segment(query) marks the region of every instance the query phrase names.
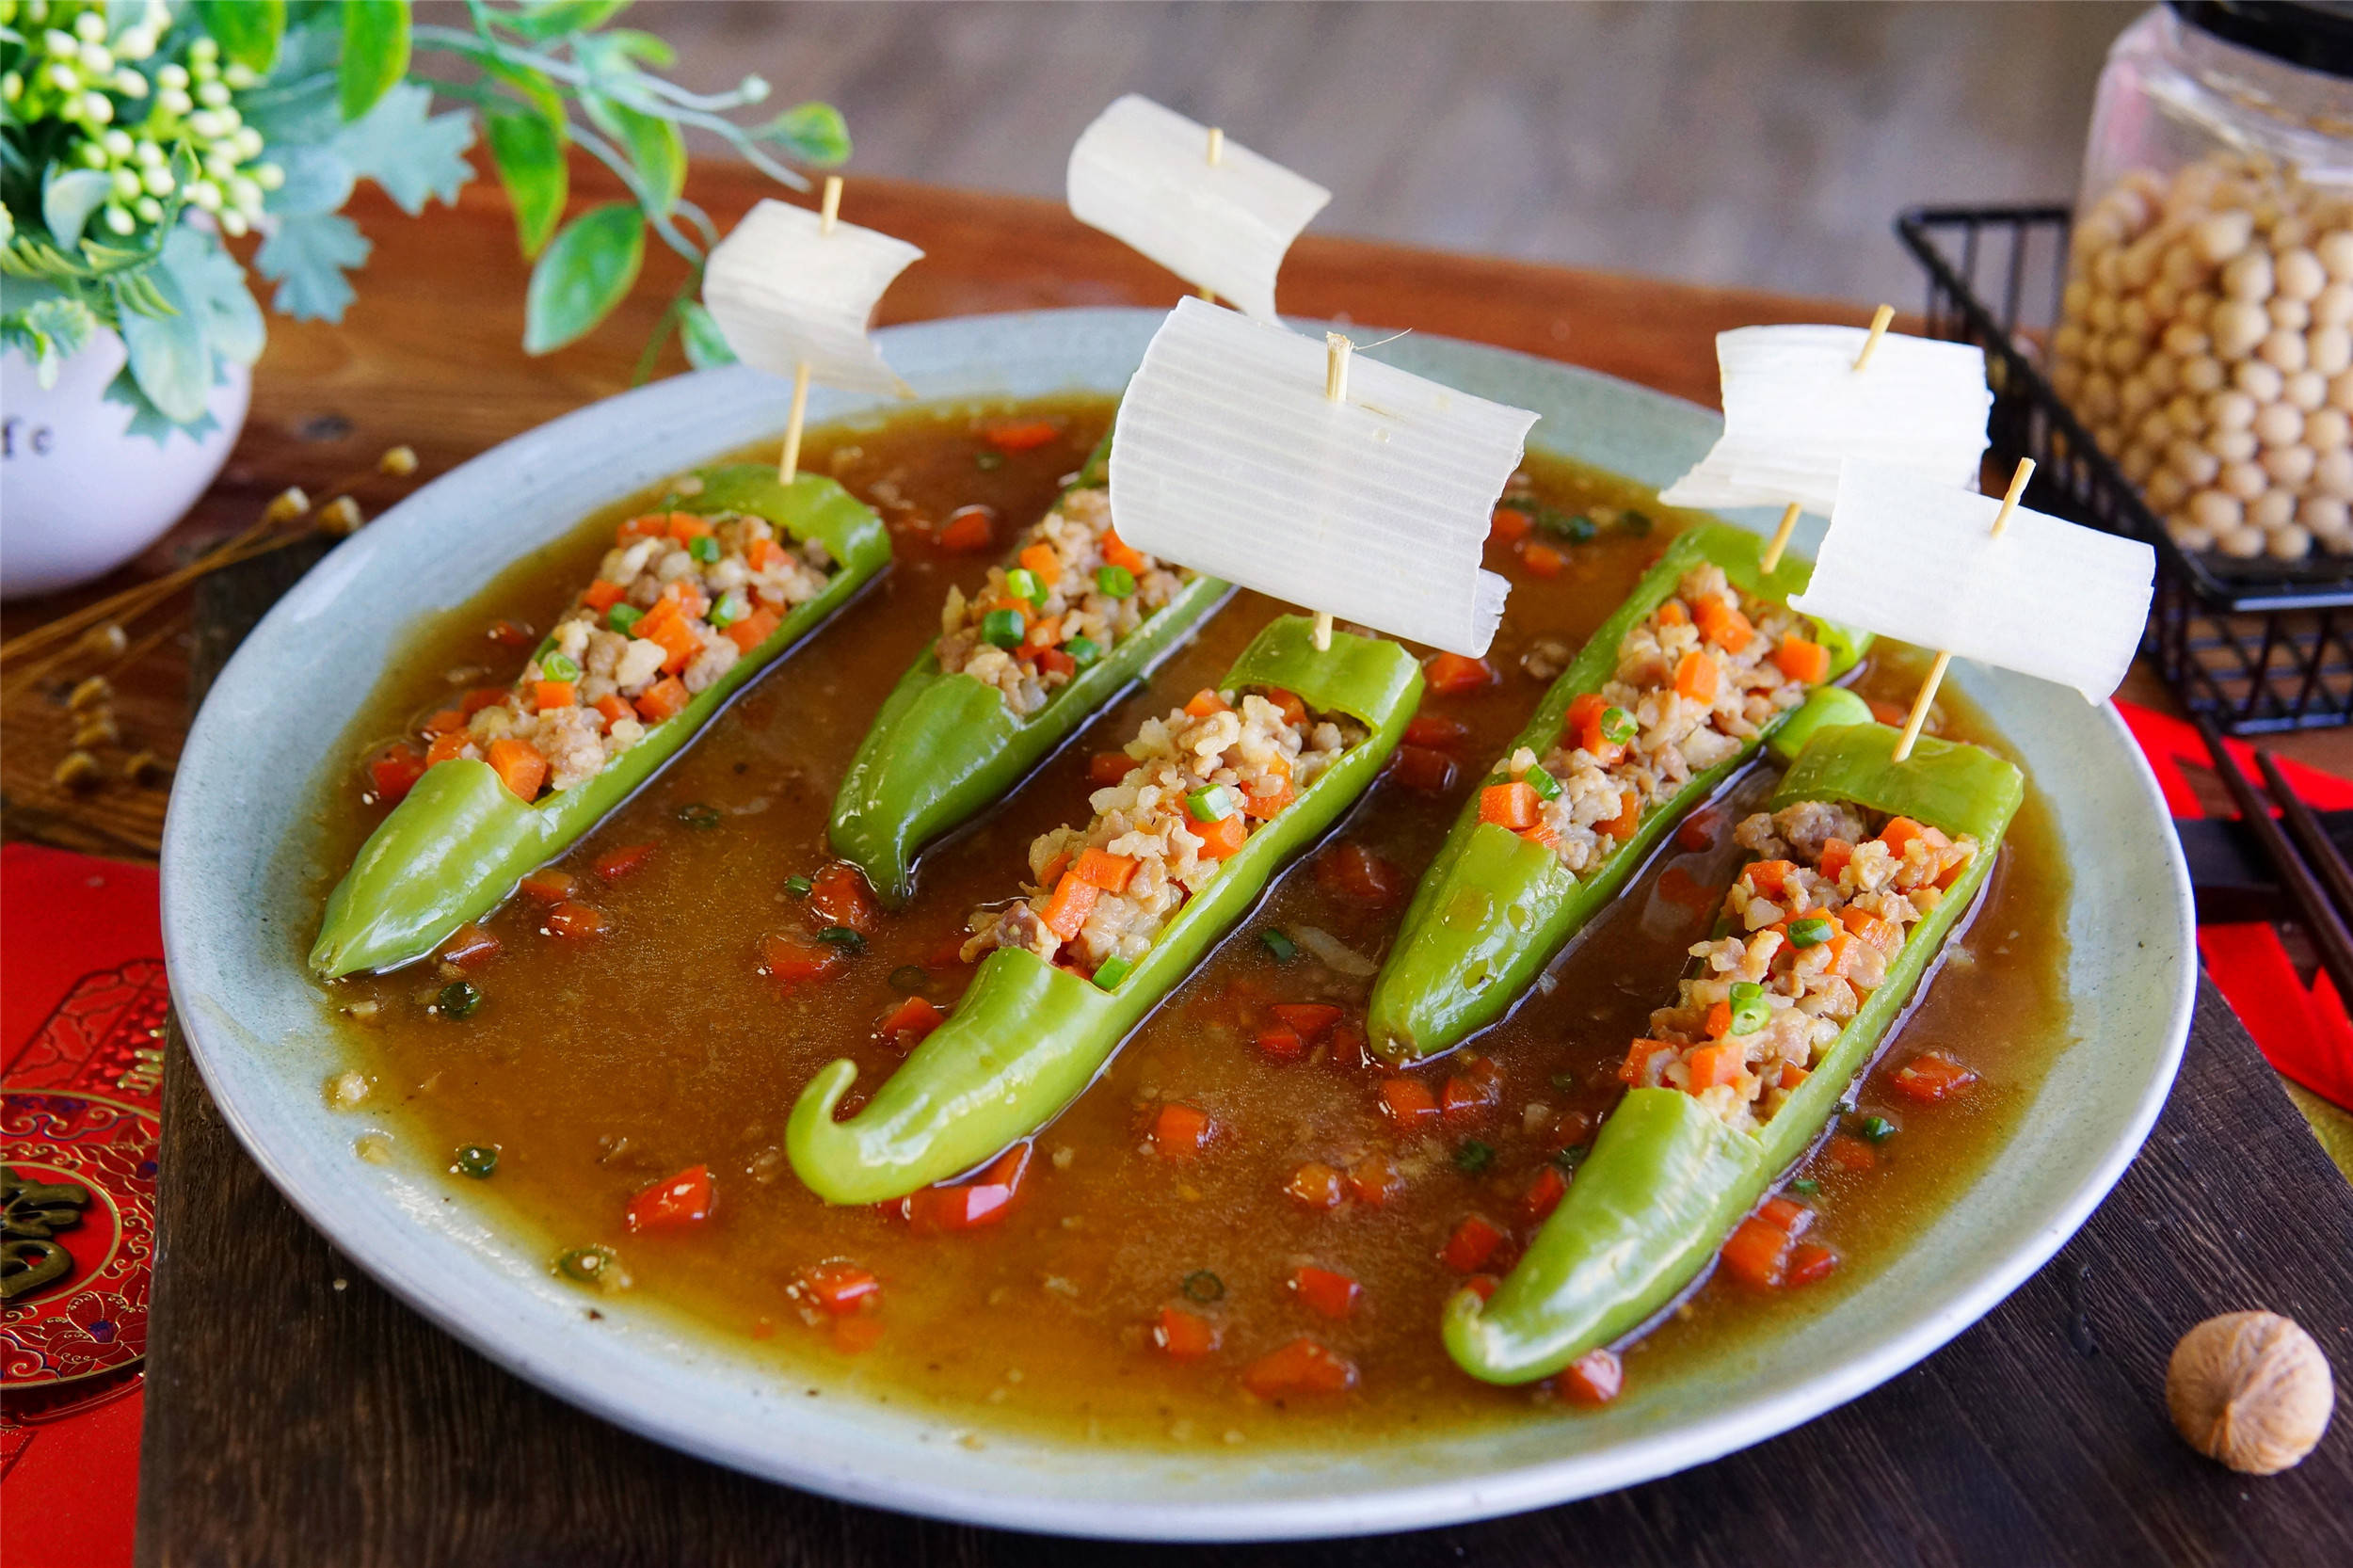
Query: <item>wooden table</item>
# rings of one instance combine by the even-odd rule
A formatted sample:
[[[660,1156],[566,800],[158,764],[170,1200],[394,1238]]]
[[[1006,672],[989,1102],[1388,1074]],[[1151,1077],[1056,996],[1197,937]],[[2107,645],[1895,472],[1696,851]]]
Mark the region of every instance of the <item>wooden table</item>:
[[[2150,1146],[2110,1201],[2050,1267],[1953,1346],[1879,1391],[1792,1434],[1691,1474],[1561,1510],[1386,1542],[1188,1553],[1188,1560],[1765,1562],[2353,1560],[2353,1416],[2296,1473],[2250,1483],[2196,1458],[2169,1433],[2158,1391],[2172,1338],[2207,1313],[2261,1303],[2298,1317],[2353,1370],[2353,1200],[2213,992],[2202,998],[2182,1086]],[[278,1563],[1092,1561],[1104,1549],[920,1523],[768,1486],[680,1457],[582,1416],[483,1363],[339,1262],[235,1148],[175,1036],[168,1076],[163,1203],[140,1512],[140,1560],[148,1564]],[[502,440],[620,387],[679,267],[657,255],[632,303],[587,344],[538,361],[519,352],[524,277],[502,200],[477,184],[454,213],[411,222],[366,195],[353,208],[377,248],[343,326],[274,324],[248,430],[222,482],[159,557],[240,527],[284,484],[327,490],[396,441],[415,447],[427,478]],[[1284,275],[1289,310],[1499,343],[1714,402],[1713,333],[1753,322],[1859,318],[1837,306],[1309,237]],[[1075,305],[1166,304],[1176,288],[1159,270],[1048,204],[875,183],[852,185],[846,215],[915,241],[929,252],[885,300],[884,320]],[[216,590],[207,636],[151,664],[120,705],[127,726],[169,739],[190,648],[203,675],[300,561],[276,557]],[[761,191],[741,173],[702,172],[696,189],[724,225]],[[2306,759],[2353,772],[2353,735],[2290,742]],[[49,803],[8,773],[12,832]],[[10,611],[10,632],[56,606]],[[397,488],[377,480],[359,493],[379,503]]]

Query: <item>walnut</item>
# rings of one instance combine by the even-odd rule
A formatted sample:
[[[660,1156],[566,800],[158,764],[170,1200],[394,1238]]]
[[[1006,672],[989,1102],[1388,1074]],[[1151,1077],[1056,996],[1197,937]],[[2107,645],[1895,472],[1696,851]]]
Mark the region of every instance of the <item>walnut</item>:
[[[2311,1451],[2326,1429],[2334,1399],[2330,1368],[2313,1339],[2293,1320],[2269,1312],[2249,1311],[2213,1317],[2191,1329],[2178,1343],[2169,1364],[2166,1397],[2176,1428],[2192,1446],[2233,1470],[2266,1476],[2295,1465]]]

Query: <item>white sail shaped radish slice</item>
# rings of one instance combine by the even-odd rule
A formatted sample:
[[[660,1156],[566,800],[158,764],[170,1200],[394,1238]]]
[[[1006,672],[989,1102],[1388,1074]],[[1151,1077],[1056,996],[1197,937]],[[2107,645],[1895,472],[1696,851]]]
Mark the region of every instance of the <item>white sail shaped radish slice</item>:
[[[877,301],[897,275],[924,252],[889,235],[837,220],[828,230],[819,214],[772,199],[760,201],[711,254],[704,276],[703,299],[731,348],[744,362],[790,379],[806,365],[809,379],[843,389],[904,396],[912,392],[884,360],[868,328]]]
[[[2152,547],[2018,506],[1998,536],[1993,531],[2002,499],[1944,486],[1910,469],[1849,459],[1806,592],[1790,600],[1791,607],[1808,615],[2074,687],[2093,705],[2105,701],[2121,680],[2140,642],[2152,598],[2154,560]]]
[[[1497,625],[1510,584],[1480,565],[1495,503],[1519,463],[1534,413],[1484,400],[1357,356],[1342,400],[1326,398],[1326,345],[1196,299],[1182,300],[1156,334],[1120,405],[1110,460],[1111,504],[1120,536],[1138,549],[1320,612],[1465,655],[1483,656]]]
[[[1210,160],[1211,130],[1144,97],[1131,93],[1112,102],[1081,135],[1069,155],[1066,181],[1068,205],[1079,220],[1112,235],[1181,277],[1262,321],[1275,319],[1274,281],[1287,249],[1305,225],[1331,200],[1329,191],[1221,135],[1215,163]]]
[[[1704,508],[1788,504],[1827,516],[1837,498],[1841,464],[1849,456],[1916,471],[1954,488],[1976,490],[1992,402],[1981,348],[1885,332],[1861,372],[1853,367],[1870,334],[1864,328],[1829,326],[1745,327],[1717,338],[1725,424],[1724,433],[1700,463],[1660,494],[1666,504]]]

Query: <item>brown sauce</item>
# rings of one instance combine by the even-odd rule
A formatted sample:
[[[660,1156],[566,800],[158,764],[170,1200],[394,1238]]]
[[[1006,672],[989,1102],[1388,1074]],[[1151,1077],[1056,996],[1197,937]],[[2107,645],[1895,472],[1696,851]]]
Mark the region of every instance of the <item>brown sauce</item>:
[[[1672,992],[1685,945],[1704,935],[1737,851],[1665,849],[1509,1018],[1466,1047],[1503,1068],[1502,1104],[1476,1127],[1401,1139],[1377,1108],[1378,1071],[1329,1053],[1276,1064],[1253,1043],[1267,1002],[1334,1000],[1359,1016],[1369,983],[1273,958],[1259,933],[1315,925],[1374,959],[1480,770],[1518,728],[1545,684],[1519,663],[1537,638],[1577,643],[1618,603],[1677,523],[1646,490],[1576,464],[1532,456],[1537,489],[1563,514],[1642,512],[1648,531],[1607,522],[1544,580],[1497,544],[1488,564],[1516,580],[1488,690],[1424,701],[1471,728],[1452,788],[1422,794],[1384,777],[1321,847],[1360,842],[1399,868],[1401,898],[1384,909],[1333,896],[1310,855],[1127,1043],[1098,1083],[1042,1133],[1020,1202],[1002,1224],[925,1237],[872,1209],[828,1209],[796,1181],[780,1152],[786,1113],[816,1067],[848,1053],[870,1088],[900,1060],[874,1033],[903,967],[932,962],[974,905],[1012,894],[1032,835],[1086,815],[1086,760],[1215,679],[1277,606],[1245,594],[986,817],[924,857],[919,894],[835,980],[786,995],[758,972],[757,937],[797,923],[785,879],[821,868],[832,793],[881,696],[933,635],[947,585],[973,586],[1105,428],[1109,401],[1062,398],[1020,407],[1064,424],[1062,440],[997,459],[979,432],[1007,408],[943,408],[811,433],[805,460],[877,505],[893,530],[898,563],[869,593],[748,689],[696,744],[563,860],[577,872],[616,846],[655,845],[644,868],[583,894],[608,917],[608,935],[581,944],[540,935],[537,909],[520,897],[486,921],[504,951],[469,973],[485,1000],[462,1022],[426,1011],[445,977],[430,963],[334,985],[334,1000],[379,1004],[348,1039],[406,1159],[442,1170],[461,1144],[500,1150],[490,1179],[444,1178],[517,1236],[616,1248],[637,1290],[774,1359],[780,1385],[817,1367],[872,1397],[935,1407],[952,1421],[1133,1442],[1279,1443],[1493,1421],[1577,1418],[1546,1390],[1490,1389],[1452,1367],[1435,1331],[1441,1304],[1462,1280],[1436,1258],[1451,1229],[1474,1210],[1526,1237],[1520,1205],[1560,1112],[1607,1110],[1626,1044]],[[1718,1276],[1625,1355],[1628,1387],[1691,1377],[1872,1273],[1998,1153],[2067,1032],[2063,941],[2068,882],[2050,814],[2030,792],[1977,920],[1858,1097],[1900,1124],[1868,1173],[1815,1166],[1817,1230],[1841,1257],[1830,1280],[1769,1297]],[[361,804],[361,760],[459,687],[510,680],[522,657],[484,639],[495,619],[549,625],[641,496],[586,521],[573,540],[515,566],[466,607],[427,620],[338,744],[351,765],[317,812],[318,861],[341,870],[384,810]],[[852,1258],[881,1279],[880,1338],[854,1356],[797,1311],[787,1288],[808,1265]],[[1260,1404],[1239,1383],[1248,1360],[1302,1334],[1318,1337],[1362,1370],[1353,1394]],[[1409,1175],[1391,1202],[1308,1211],[1283,1192],[1296,1167],[1385,1152]],[[632,1193],[698,1163],[717,1179],[715,1216],[687,1233],[630,1237],[621,1217]],[[1147,1325],[1200,1270],[1219,1276],[1219,1351],[1178,1364],[1153,1348]],[[1177,1166],[1144,1149],[1145,1117],[1163,1096],[1209,1109],[1221,1132],[1198,1159]],[[1937,1047],[1981,1075],[1962,1097],[1921,1107],[1886,1089],[1892,1068]],[[1351,1318],[1329,1323],[1303,1308],[1287,1282],[1307,1261],[1351,1274],[1365,1288]],[[996,551],[948,555],[931,541],[940,519],[972,502],[1000,509]],[[1883,647],[1860,678],[1866,696],[1904,702],[1922,664]],[[2004,748],[1964,698],[1945,696],[1942,731]],[[1759,767],[1717,809],[1726,826],[1771,788]],[[946,1007],[970,970],[937,967],[929,990]],[[1493,1151],[1476,1175],[1460,1168],[1466,1136]],[[687,805],[716,808],[717,826],[682,824]]]

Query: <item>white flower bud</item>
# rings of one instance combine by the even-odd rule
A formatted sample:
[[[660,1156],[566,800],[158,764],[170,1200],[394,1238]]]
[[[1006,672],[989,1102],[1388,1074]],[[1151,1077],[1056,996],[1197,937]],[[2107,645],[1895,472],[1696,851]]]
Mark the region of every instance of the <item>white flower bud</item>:
[[[746,103],[760,103],[769,96],[771,89],[770,84],[763,77],[755,74],[744,77],[739,91]]]
[[[70,58],[78,53],[79,43],[71,34],[61,30],[52,29],[43,34],[43,47],[46,54],[54,59],[61,60]]]
[[[92,168],[103,168],[106,163],[105,152],[97,142],[83,142],[76,151],[76,154],[84,165]]]
[[[223,133],[214,113],[211,109],[199,109],[188,116],[189,128],[199,137],[208,141],[216,138]]]
[[[249,216],[258,216],[263,206],[263,191],[256,182],[241,175],[230,181],[228,184],[228,200],[236,208]]]
[[[248,125],[240,128],[233,138],[233,147],[240,158],[248,160],[259,157],[264,149],[264,141],[260,132]]]
[[[185,68],[176,63],[170,63],[160,68],[156,74],[157,83],[163,88],[175,90],[187,88],[190,78]]]
[[[138,72],[126,67],[117,72],[112,84],[115,90],[134,100],[145,99],[149,91],[149,85],[145,77]]]
[[[285,179],[284,170],[274,163],[262,163],[253,166],[252,176],[257,184],[265,191],[276,191],[283,186]]]
[[[235,173],[237,165],[233,155],[224,149],[216,147],[203,156],[201,163],[205,172],[217,182],[224,182]]]
[[[114,110],[111,100],[102,93],[94,91],[85,94],[82,103],[82,118],[89,123],[101,125],[110,122],[113,118]]]
[[[148,167],[141,179],[142,187],[149,196],[161,197],[168,195],[175,188],[176,181],[167,167]]]
[[[78,61],[86,72],[93,77],[103,78],[111,74],[115,67],[114,56],[103,44],[91,43],[83,46],[77,53]]]
[[[209,107],[218,109],[230,104],[231,95],[228,88],[217,81],[205,81],[194,91],[198,102]]]
[[[186,193],[189,203],[206,212],[218,213],[222,204],[222,196],[218,187],[210,181],[199,181],[190,184]]]
[[[156,33],[143,24],[136,24],[124,30],[115,42],[115,52],[121,59],[141,60],[149,57],[153,54],[156,44]]]
[[[74,35],[82,41],[100,41],[105,37],[105,24],[104,16],[94,11],[82,13],[72,24]]]
[[[163,204],[152,196],[143,196],[134,205],[134,211],[142,221],[150,223],[161,222],[164,213]]]
[[[249,225],[245,215],[235,209],[224,209],[218,215],[218,222],[224,233],[232,238],[241,237],[248,232]]]
[[[134,156],[143,166],[153,168],[163,167],[167,161],[167,154],[160,144],[152,140],[142,140],[137,143]]]
[[[189,52],[192,61],[208,64],[217,60],[219,51],[217,41],[209,37],[200,37],[192,42]]]
[[[135,138],[126,131],[117,128],[104,133],[97,139],[109,156],[119,160],[129,158],[133,150]]]
[[[111,175],[111,187],[116,197],[124,201],[135,200],[141,193],[141,183],[137,174],[129,168],[119,168]]]
[[[193,109],[193,101],[185,91],[175,88],[167,88],[158,94],[158,108],[164,113],[170,116],[185,116]]]
[[[80,78],[72,66],[57,61],[46,67],[43,73],[52,87],[57,91],[70,94],[79,90]]]
[[[136,225],[132,214],[120,207],[110,203],[104,208],[104,219],[107,228],[117,235],[127,235],[134,232]]]
[[[223,104],[215,108],[216,117],[221,127],[220,135],[226,136],[239,129],[243,123],[240,112],[232,104]]]
[[[261,78],[253,70],[243,63],[232,61],[223,71],[222,78],[232,89],[246,90],[259,85]]]

